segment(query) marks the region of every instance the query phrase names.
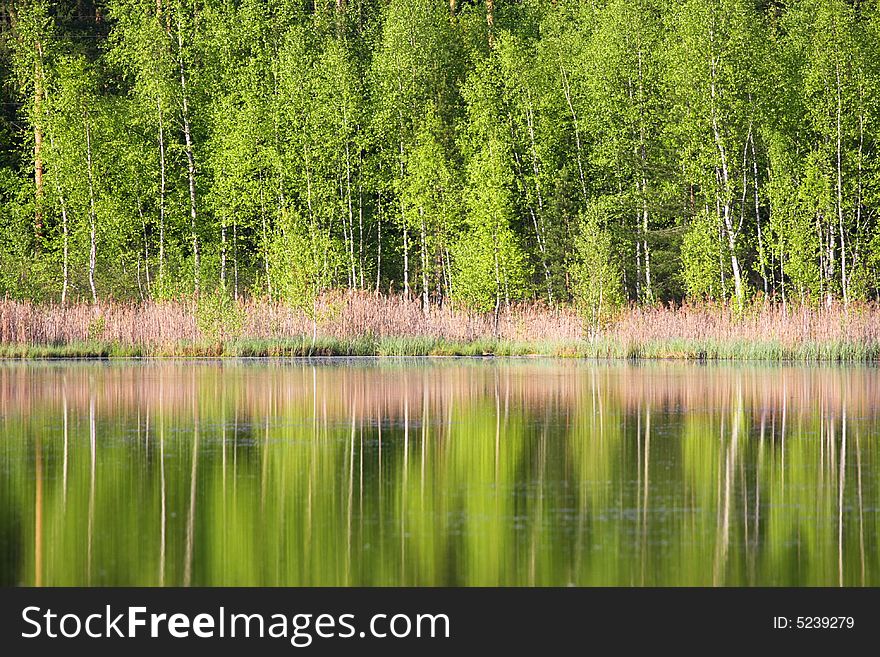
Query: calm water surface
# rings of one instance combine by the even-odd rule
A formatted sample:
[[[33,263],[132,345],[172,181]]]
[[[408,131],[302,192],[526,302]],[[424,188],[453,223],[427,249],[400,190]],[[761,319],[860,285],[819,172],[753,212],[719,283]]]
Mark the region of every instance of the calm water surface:
[[[880,585],[880,369],[865,368],[599,364],[573,361],[391,360],[186,362],[174,361],[122,364],[0,364],[0,585]]]

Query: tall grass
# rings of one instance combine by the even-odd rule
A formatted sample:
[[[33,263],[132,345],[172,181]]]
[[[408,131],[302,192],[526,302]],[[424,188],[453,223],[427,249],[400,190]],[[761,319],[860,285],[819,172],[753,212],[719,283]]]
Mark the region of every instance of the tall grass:
[[[871,361],[880,358],[880,306],[874,304],[822,307],[759,305],[740,311],[722,304],[629,307],[601,329],[586,331],[580,318],[567,306],[552,308],[536,303],[513,306],[501,313],[497,325],[492,314],[474,313],[448,304],[423,310],[418,300],[361,293],[332,293],[321,298],[316,338],[312,337],[312,321],[306,315],[283,304],[263,299],[239,300],[235,313],[243,319],[239,333],[220,340],[208,338],[199,328],[197,304],[191,300],[168,301],[81,303],[62,305],[0,300],[0,358],[197,356],[424,356],[536,355],[605,358],[727,360]]]

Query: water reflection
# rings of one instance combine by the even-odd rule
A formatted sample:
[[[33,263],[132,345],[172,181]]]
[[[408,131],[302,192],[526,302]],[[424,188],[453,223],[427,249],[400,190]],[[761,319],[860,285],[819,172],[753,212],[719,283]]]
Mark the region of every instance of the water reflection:
[[[5,584],[55,585],[878,585],[880,372],[872,368],[743,367],[537,361],[357,361],[335,362],[168,362],[140,364],[0,364],[0,577]]]

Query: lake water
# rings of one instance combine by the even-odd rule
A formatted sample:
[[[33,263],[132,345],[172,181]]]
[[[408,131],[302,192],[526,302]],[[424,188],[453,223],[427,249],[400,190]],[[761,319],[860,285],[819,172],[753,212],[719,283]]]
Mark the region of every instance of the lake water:
[[[607,363],[541,360],[345,360],[328,361],[184,361],[0,364],[0,585],[880,585],[880,369],[862,368]]]

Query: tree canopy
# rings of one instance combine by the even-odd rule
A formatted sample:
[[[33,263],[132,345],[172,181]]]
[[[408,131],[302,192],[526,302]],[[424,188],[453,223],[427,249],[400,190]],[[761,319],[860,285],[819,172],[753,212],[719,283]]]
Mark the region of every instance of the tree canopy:
[[[3,0],[0,16],[0,294],[39,301],[157,298],[223,289],[234,295],[273,296],[308,310],[328,287],[407,293],[430,305],[451,301],[489,312],[523,299],[582,306],[593,321],[621,303],[712,299],[741,305],[754,298],[811,303],[876,299],[880,293],[880,170],[876,150],[880,136],[880,12],[877,0],[486,0],[338,0],[334,3],[245,0]]]

